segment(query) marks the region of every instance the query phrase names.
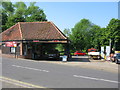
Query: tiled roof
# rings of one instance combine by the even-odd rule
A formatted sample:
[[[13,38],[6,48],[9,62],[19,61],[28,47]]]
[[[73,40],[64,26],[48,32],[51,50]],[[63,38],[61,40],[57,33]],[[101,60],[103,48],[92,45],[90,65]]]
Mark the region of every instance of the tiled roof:
[[[11,40],[22,40],[21,33],[20,34],[19,24],[18,23],[16,24],[5,31],[0,34],[1,37],[2,35],[2,41]]]
[[[44,39],[42,40],[49,39],[67,39],[65,35],[57,28],[57,26],[51,22],[20,22],[18,23],[5,31],[1,33],[2,35],[2,41],[11,40],[27,40],[40,39]]]

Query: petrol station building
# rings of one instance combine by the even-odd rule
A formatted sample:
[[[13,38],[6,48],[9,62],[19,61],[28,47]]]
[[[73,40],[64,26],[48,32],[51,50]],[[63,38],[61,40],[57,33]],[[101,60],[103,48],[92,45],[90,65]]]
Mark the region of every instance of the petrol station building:
[[[40,57],[43,57],[44,55],[44,50],[43,46],[48,45],[48,46],[52,44],[65,44],[67,48],[65,48],[65,51],[68,56],[69,54],[69,47],[68,49],[70,41],[68,39],[58,28],[53,22],[18,22],[18,23],[1,33],[0,36],[2,36],[2,41],[1,39],[2,44],[1,45],[2,49],[2,53],[5,54],[10,54],[14,55],[15,54],[19,57],[33,59],[35,58],[33,56],[35,52],[38,52]]]

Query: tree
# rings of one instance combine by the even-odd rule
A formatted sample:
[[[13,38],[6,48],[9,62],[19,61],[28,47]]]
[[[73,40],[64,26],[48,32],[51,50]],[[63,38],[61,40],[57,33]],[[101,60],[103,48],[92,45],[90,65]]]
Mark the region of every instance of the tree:
[[[31,21],[29,22],[38,21],[47,21],[46,16],[44,13],[44,11],[37,6],[35,6],[35,2],[31,2],[30,5],[26,11],[25,15],[26,17],[26,21]]]
[[[110,40],[112,41],[111,46],[117,50],[120,50],[120,44],[119,46],[120,40],[120,20],[116,19],[112,18],[114,19],[111,19],[107,27],[106,28],[102,28],[99,26],[92,23],[88,20],[87,19],[83,19],[74,26],[75,27],[71,29],[71,33],[69,35],[69,30],[65,29],[64,32],[69,38],[72,42],[71,43],[71,49],[75,51],[76,50],[87,50],[87,49],[92,47],[98,49],[98,51],[100,50],[101,46],[108,46],[110,44]]]
[[[2,2],[2,8],[1,13],[2,17],[2,21],[1,28],[2,26],[2,31],[7,29],[6,22],[7,24],[8,18],[8,17],[12,16],[14,11],[14,8],[11,2]]]
[[[23,3],[25,2],[15,2],[17,3],[13,4],[14,10],[14,14],[8,17],[8,19],[6,23],[6,27],[8,28],[12,26],[18,22],[25,22],[26,21],[25,18],[24,14],[25,14],[27,6]]]
[[[108,39],[107,40],[108,42],[111,38],[112,42],[112,48],[116,46],[113,46],[116,44],[117,45],[116,48],[118,50],[120,50],[120,46],[118,44],[120,41],[120,20],[114,18],[112,19],[111,19],[106,29],[106,36]]]
[[[64,50],[66,47],[66,45],[62,44],[57,44],[56,49],[60,51],[64,51]],[[69,38],[69,37],[71,33],[70,29],[66,29],[66,27],[63,32],[68,38]],[[67,46],[67,48],[68,48],[68,47]]]
[[[71,33],[70,29],[64,29],[63,33],[64,33],[68,38]]]
[[[27,22],[42,21],[47,21],[46,16],[43,10],[41,9],[37,6],[35,6],[35,1],[34,3],[32,2],[31,1],[30,6],[27,7],[25,3],[23,2],[17,2],[14,4],[13,4],[10,2],[3,2],[2,5],[2,29],[3,31],[12,26],[18,22]]]
[[[106,28],[101,28],[99,34],[100,32],[100,44],[101,46],[105,46],[109,44],[108,38],[107,37]]]
[[[12,3],[10,2],[2,2],[2,10],[4,14],[5,12],[7,16],[11,16],[12,15],[14,11],[14,7]]]
[[[75,25],[74,28],[72,28],[70,36],[70,40],[72,41],[72,46],[73,46],[75,50],[83,50],[88,48],[89,46],[89,42],[90,42],[89,38],[89,34],[88,33],[92,27],[93,25],[90,21],[86,19],[83,19]]]
[[[90,40],[89,44],[89,48],[93,47],[99,50],[100,49],[100,45],[101,33],[102,33],[101,30],[100,26],[94,25],[93,25],[88,34],[89,34],[89,40]]]

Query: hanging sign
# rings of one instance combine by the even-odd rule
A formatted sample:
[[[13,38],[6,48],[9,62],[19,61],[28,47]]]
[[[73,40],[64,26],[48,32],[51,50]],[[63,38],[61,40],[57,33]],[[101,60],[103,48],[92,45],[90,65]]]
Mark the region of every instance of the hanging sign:
[[[59,40],[53,40],[53,42],[59,42]]]
[[[33,40],[33,42],[41,42],[38,40]]]
[[[17,43],[15,42],[7,42],[5,43],[6,47],[17,47]]]

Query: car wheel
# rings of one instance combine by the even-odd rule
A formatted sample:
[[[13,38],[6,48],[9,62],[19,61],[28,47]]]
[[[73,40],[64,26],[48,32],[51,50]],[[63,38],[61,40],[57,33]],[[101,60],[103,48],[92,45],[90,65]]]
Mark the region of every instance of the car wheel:
[[[112,62],[115,62],[115,60],[111,59]]]
[[[115,59],[114,58],[110,58],[111,61],[114,62],[115,62]]]
[[[115,63],[118,64],[118,60],[115,60]]]

